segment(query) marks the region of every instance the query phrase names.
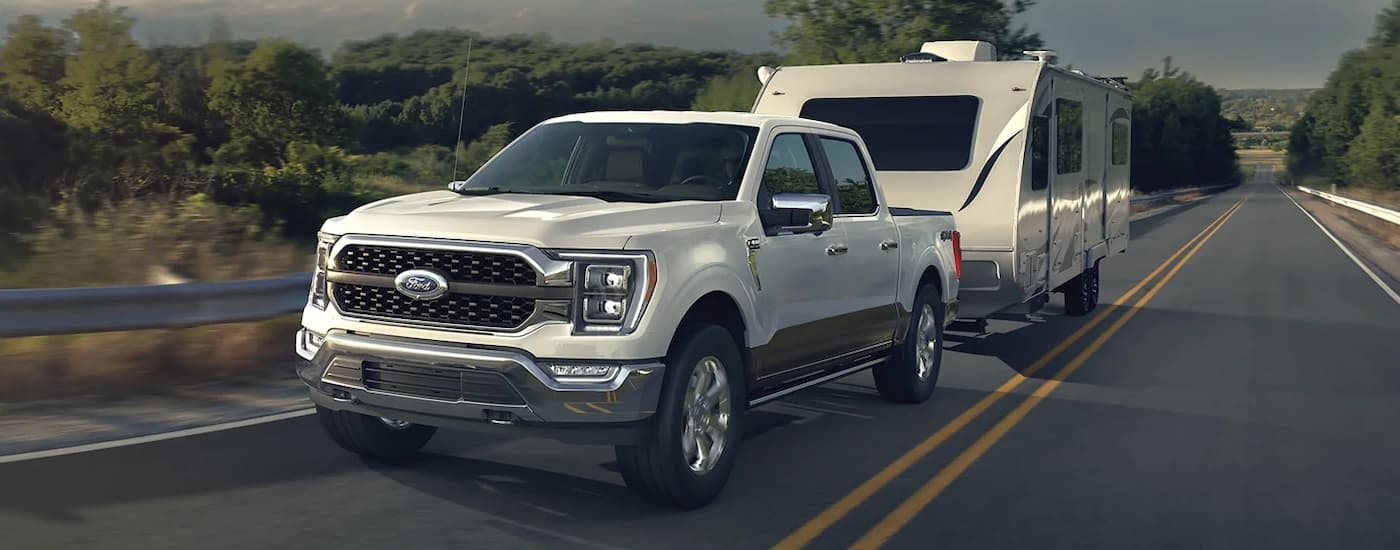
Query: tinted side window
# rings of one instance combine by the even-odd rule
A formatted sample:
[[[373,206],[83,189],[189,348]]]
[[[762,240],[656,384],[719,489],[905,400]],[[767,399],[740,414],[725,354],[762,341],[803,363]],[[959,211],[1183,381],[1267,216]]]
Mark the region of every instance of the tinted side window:
[[[1082,171],[1083,145],[1083,108],[1081,102],[1073,100],[1060,98],[1057,102],[1057,174],[1071,174]]]
[[[930,97],[833,98],[811,99],[805,103],[800,114],[804,118],[825,121],[855,130],[862,137],[877,171],[954,171],[966,169],[970,164],[980,100],[974,96],[934,96]]]
[[[840,202],[839,214],[867,214],[874,213],[876,209],[875,197],[869,173],[857,148],[853,143],[844,140],[822,137],[821,142],[829,164]]]
[[[1130,139],[1130,120],[1125,110],[1119,108],[1114,114],[1112,120],[1112,140],[1111,161],[1112,165],[1126,165],[1129,159]]]
[[[1030,136],[1031,142],[1031,190],[1043,190],[1048,188],[1050,135],[1050,117],[1042,115],[1033,117]]]
[[[812,158],[801,134],[782,134],[774,139],[764,171],[762,183],[768,199],[773,195],[788,193],[824,194],[820,187]]]

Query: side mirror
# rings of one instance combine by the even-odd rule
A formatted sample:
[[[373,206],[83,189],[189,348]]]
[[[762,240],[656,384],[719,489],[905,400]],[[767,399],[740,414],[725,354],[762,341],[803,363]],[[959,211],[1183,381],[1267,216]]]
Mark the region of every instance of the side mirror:
[[[831,230],[833,222],[833,211],[830,197],[826,195],[789,193],[774,195],[772,201],[773,209],[763,212],[763,221],[765,226],[772,229],[794,233],[818,233]]]

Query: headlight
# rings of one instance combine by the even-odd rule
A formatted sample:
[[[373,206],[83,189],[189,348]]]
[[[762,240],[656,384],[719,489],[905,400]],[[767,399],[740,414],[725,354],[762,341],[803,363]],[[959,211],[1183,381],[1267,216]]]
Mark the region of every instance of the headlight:
[[[656,264],[649,253],[591,253],[559,253],[560,258],[575,262],[576,296],[573,319],[576,334],[626,335],[636,329],[656,284]]]
[[[330,253],[340,236],[322,232],[318,236],[316,263],[312,281],[309,302],[314,307],[324,310],[328,306],[327,283],[327,272],[330,260]]]

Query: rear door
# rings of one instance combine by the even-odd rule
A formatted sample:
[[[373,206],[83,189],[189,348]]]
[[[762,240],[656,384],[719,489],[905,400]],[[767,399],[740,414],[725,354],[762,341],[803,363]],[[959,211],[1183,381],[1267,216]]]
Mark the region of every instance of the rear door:
[[[841,341],[842,349],[854,354],[876,350],[888,346],[896,329],[896,292],[899,281],[900,258],[899,239],[893,218],[887,208],[878,204],[870,169],[855,142],[846,138],[820,135],[813,139],[823,153],[824,162],[820,167],[836,193],[836,207],[834,222],[844,234],[847,249],[829,275],[838,279],[839,292],[848,303],[842,308],[849,311],[841,324],[846,328],[837,336]]]

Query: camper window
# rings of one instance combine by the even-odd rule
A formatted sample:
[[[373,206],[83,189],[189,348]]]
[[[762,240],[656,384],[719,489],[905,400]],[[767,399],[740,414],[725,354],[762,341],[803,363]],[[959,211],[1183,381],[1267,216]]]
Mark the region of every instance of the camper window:
[[[1126,111],[1119,108],[1113,115],[1112,124],[1112,140],[1111,163],[1119,166],[1128,164],[1129,158],[1130,130],[1130,121]]]
[[[859,152],[854,144],[845,140],[824,137],[820,140],[830,167],[840,205],[838,214],[873,214],[876,210],[876,204],[869,174]]]
[[[966,169],[970,163],[980,101],[976,96],[955,96],[858,98],[820,98],[808,100],[801,110],[800,117],[828,122],[849,128],[860,134],[870,152],[876,171],[956,171]]]
[[[1078,173],[1082,170],[1083,148],[1083,107],[1081,102],[1060,97],[1057,101],[1057,137],[1056,141],[1057,157],[1057,174],[1073,174]]]
[[[1031,137],[1031,190],[1038,191],[1048,188],[1049,178],[1050,121],[1050,117],[1045,115],[1039,115],[1032,118]]]

